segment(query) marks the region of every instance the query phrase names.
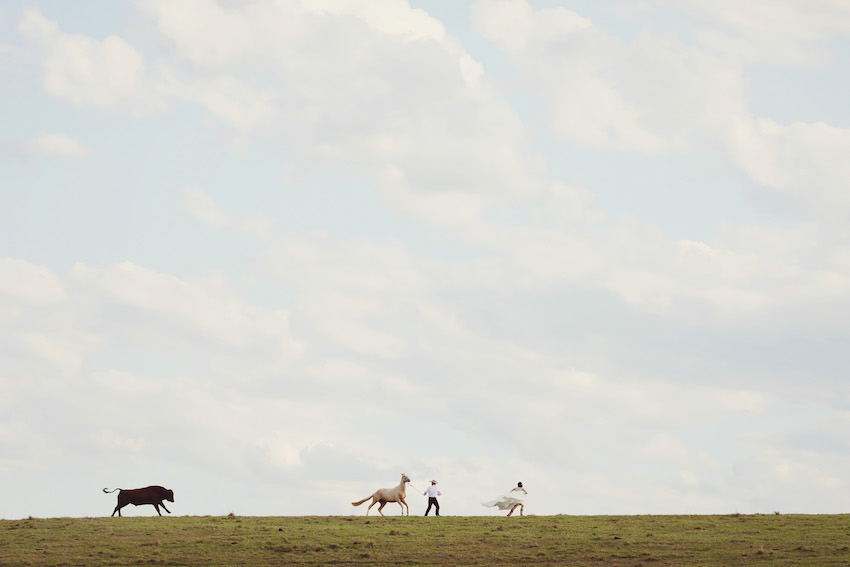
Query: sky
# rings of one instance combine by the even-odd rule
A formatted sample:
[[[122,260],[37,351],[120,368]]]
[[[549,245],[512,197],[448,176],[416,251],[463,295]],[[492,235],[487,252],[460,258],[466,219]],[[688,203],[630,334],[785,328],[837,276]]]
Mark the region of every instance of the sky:
[[[175,491],[174,515],[363,515],[350,504],[408,475],[411,514],[424,514],[428,480],[439,480],[444,515],[501,515],[481,504],[524,482],[527,514],[841,513],[850,511],[850,186],[850,3],[839,0],[292,0],[7,0],[0,4],[0,476],[0,518],[106,516],[116,501],[101,489],[162,485]],[[144,506],[124,509],[125,516],[156,514]]]

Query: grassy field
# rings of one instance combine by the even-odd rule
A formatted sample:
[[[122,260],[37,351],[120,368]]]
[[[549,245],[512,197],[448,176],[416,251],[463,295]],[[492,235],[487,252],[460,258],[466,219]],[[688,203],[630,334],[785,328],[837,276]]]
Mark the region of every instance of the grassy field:
[[[850,565],[850,515],[730,515],[726,516],[571,516],[467,517],[185,517],[65,518],[0,521],[0,565],[69,566],[149,565],[474,565],[557,564],[607,566],[647,566]]]

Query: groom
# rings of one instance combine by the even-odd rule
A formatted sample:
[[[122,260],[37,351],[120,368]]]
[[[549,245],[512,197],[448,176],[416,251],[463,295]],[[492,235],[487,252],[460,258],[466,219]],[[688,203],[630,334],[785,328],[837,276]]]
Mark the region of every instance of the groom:
[[[423,494],[429,496],[428,502],[428,506],[425,513],[427,517],[433,505],[435,508],[435,516],[440,516],[439,511],[440,507],[436,496],[441,496],[441,493],[437,487],[437,480],[432,480],[430,485]]]

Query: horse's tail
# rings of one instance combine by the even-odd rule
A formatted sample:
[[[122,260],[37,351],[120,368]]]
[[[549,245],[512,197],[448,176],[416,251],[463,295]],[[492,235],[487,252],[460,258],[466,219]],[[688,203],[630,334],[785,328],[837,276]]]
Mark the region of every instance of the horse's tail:
[[[371,496],[367,496],[367,497],[360,501],[356,502],[352,502],[353,507],[354,506],[358,506],[362,504],[371,498],[373,497]]]
[[[111,493],[117,491],[124,490],[119,488],[118,488],[111,490],[106,489],[108,488],[104,488],[103,491],[105,493]]]

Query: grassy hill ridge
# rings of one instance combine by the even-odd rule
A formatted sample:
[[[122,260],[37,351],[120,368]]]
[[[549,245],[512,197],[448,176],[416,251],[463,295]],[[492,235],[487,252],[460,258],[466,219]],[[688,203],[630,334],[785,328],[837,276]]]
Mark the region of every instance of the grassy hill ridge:
[[[327,517],[180,517],[69,518],[0,520],[0,565],[44,566],[187,565],[543,565],[551,564],[629,566],[703,565],[707,566],[752,565],[850,565],[850,515],[737,515],[718,516],[565,516],[485,517],[381,517],[349,516]]]

